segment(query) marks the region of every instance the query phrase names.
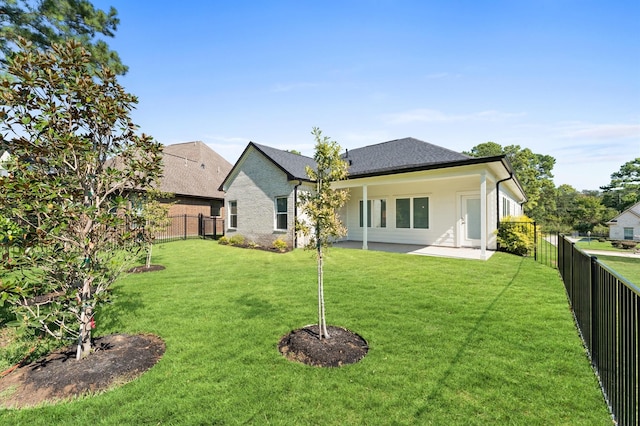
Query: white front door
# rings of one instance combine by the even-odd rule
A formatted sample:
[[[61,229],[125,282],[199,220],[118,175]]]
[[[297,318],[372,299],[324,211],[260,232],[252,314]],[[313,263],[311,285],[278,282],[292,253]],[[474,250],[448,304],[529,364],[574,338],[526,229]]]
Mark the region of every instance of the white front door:
[[[471,195],[466,195],[461,197],[461,242],[462,246],[475,247],[480,247],[481,243],[481,201],[479,196]]]

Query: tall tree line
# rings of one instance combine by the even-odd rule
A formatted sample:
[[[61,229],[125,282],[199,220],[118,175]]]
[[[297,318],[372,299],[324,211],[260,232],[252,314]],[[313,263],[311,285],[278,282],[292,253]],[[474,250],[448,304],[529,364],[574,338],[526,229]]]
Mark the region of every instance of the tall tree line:
[[[590,232],[605,234],[609,231],[605,223],[640,200],[640,158],[634,159],[622,165],[620,170],[612,173],[610,184],[594,190],[579,191],[569,185],[563,184],[555,187],[552,172],[556,159],[549,155],[534,153],[530,148],[523,148],[518,145],[503,146],[494,142],[487,142],[475,146],[465,154],[476,157],[505,155],[513,167],[516,175],[526,193],[528,200],[523,207],[526,215],[533,219],[546,230]]]

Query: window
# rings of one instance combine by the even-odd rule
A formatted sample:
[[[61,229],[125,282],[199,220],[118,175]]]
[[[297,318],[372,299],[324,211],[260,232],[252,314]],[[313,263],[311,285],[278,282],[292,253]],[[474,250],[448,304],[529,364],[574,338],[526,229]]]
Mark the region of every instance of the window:
[[[634,228],[630,227],[624,227],[624,239],[627,240],[633,240],[633,234]]]
[[[405,198],[403,199],[396,199],[396,228],[410,228],[410,198]]]
[[[237,201],[230,201],[229,204],[229,228],[237,228]]]
[[[429,197],[417,197],[413,198],[402,198],[396,199],[396,228],[404,228],[425,229],[429,229]]]
[[[421,197],[419,198],[413,198],[413,227],[421,229],[429,229],[429,197]]]
[[[287,229],[288,216],[287,215],[288,208],[287,197],[277,197],[276,200],[276,229],[283,230]]]
[[[386,228],[386,199],[380,199],[378,200],[367,200],[367,226],[377,228]],[[359,223],[360,227],[363,227],[363,202],[364,201],[360,200],[359,205]]]
[[[502,197],[502,214],[503,218],[511,215],[511,208],[510,210],[511,204],[508,198],[506,197]]]

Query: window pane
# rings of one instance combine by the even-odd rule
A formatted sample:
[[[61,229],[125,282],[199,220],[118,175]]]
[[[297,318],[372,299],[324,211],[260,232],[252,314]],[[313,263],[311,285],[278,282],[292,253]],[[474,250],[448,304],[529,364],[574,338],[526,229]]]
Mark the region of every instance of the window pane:
[[[287,197],[280,197],[276,199],[276,229],[285,230],[287,229],[288,216],[287,215]]]
[[[635,230],[631,227],[625,227],[624,230],[624,239],[627,240],[633,240],[633,230]]]
[[[382,199],[384,200],[379,200],[380,204],[380,209],[379,218],[380,222],[379,223],[379,227],[384,228],[386,227],[386,200]]]
[[[410,228],[410,199],[406,198],[407,199],[396,199],[396,228]]]
[[[372,200],[370,217],[372,218],[372,226],[376,228],[381,228],[386,227],[386,200]]]
[[[229,204],[229,220],[230,222],[229,227],[232,228],[237,228],[237,202],[232,200]]]
[[[276,200],[277,208],[277,212],[280,213],[286,213],[287,211],[287,198],[283,197],[281,198],[277,198]]]
[[[287,215],[285,214],[278,214],[277,217],[277,229],[287,229]]]
[[[421,198],[414,198],[413,203],[413,214],[414,228],[427,229],[429,226],[429,197],[423,197]]]
[[[367,219],[368,227],[371,227],[371,219],[372,215],[371,204],[371,200],[367,200]],[[363,200],[359,200],[359,226],[363,228]]]

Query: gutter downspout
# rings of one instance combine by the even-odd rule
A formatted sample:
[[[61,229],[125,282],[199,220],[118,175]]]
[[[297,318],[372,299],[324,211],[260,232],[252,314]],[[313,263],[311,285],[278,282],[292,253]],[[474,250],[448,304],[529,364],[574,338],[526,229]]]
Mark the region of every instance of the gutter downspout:
[[[296,224],[297,224],[298,206],[298,201],[297,197],[298,187],[302,184],[302,180],[298,180],[298,182],[294,187],[294,218],[293,239],[293,248],[297,248],[298,242]]]
[[[513,178],[513,173],[510,172],[508,178],[503,179],[496,182],[496,212],[497,218],[496,229],[499,229],[500,225],[500,208],[499,210],[500,203],[499,205],[500,201],[499,189],[500,183],[510,180]]]

